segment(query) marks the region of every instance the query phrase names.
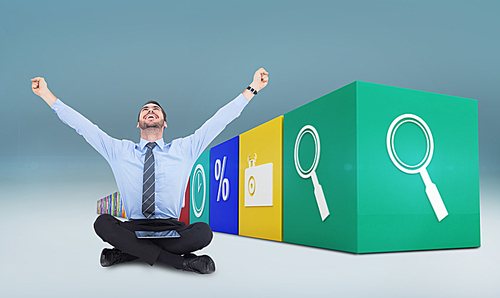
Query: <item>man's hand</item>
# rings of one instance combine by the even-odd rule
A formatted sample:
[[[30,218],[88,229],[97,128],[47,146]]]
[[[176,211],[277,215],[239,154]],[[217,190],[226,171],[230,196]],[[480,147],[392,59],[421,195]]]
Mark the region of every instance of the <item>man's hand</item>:
[[[259,91],[266,87],[268,82],[268,73],[264,68],[260,68],[255,72],[254,76],[253,81],[249,86],[253,88],[257,91]],[[252,91],[246,90],[245,89],[242,93],[246,98],[249,102],[253,97],[254,95]]]
[[[259,91],[265,87],[267,86],[268,80],[268,72],[263,68],[261,68],[257,70],[254,75],[253,82],[249,86]]]
[[[50,91],[47,86],[47,84],[44,78],[42,77],[37,77],[32,79],[31,78],[32,84],[32,91],[37,95],[43,98],[49,106],[53,106],[52,105],[57,99]]]
[[[42,77],[37,77],[32,79],[31,78],[32,84],[32,89],[35,94],[39,96],[42,96],[42,93],[46,93],[48,91],[47,84],[44,78]]]

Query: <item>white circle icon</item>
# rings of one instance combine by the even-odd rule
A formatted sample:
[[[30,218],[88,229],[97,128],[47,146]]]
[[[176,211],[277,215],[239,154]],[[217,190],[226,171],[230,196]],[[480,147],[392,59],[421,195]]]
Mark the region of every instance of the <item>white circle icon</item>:
[[[426,168],[429,164],[432,158],[434,149],[434,143],[432,135],[430,130],[427,124],[419,117],[415,115],[411,114],[405,114],[398,117],[394,120],[389,128],[387,136],[387,147],[389,155],[393,163],[402,171],[409,174],[415,174],[420,172],[422,168]],[[403,162],[398,156],[395,150],[394,139],[397,130],[403,123],[413,123],[417,125],[424,133],[426,138],[427,144],[426,153],[424,157],[421,162],[416,165],[409,165]]]
[[[314,127],[310,125],[305,125],[300,131],[295,142],[294,155],[295,166],[298,173],[301,177],[305,179],[309,178],[316,169],[318,164],[320,153],[320,145],[318,133]],[[315,155],[313,163],[310,168],[306,171],[302,169],[298,156],[299,145],[302,138],[306,133],[311,134],[314,140],[315,146]]]
[[[206,198],[206,183],[205,172],[203,166],[200,164],[198,164],[195,169],[193,176],[193,182],[191,185],[191,193],[192,195],[191,198],[194,215],[199,218],[202,214],[204,209]],[[202,184],[203,186],[203,196],[202,203],[200,207],[196,206],[196,203],[194,198],[195,190],[195,185],[198,193]],[[201,176],[201,178],[198,177]],[[199,180],[202,179],[202,181]]]

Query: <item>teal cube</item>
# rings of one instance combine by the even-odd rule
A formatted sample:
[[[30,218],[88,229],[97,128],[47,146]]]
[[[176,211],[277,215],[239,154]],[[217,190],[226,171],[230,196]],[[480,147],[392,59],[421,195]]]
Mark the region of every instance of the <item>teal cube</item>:
[[[298,244],[359,253],[478,247],[480,243],[478,132],[478,119],[477,100],[356,81],[284,115],[283,190],[283,241]]]
[[[190,207],[189,215],[190,223],[203,222],[210,224],[210,220],[209,216],[210,212],[210,150],[206,150],[197,159],[192,168],[190,176]]]

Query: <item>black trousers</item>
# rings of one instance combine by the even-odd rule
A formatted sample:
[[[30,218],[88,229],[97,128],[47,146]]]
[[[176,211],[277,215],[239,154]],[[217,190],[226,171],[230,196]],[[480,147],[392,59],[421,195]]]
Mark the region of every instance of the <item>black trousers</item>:
[[[183,257],[182,254],[187,254],[206,247],[211,241],[213,236],[210,226],[205,223],[201,222],[188,225],[175,219],[144,219],[130,220],[123,222],[108,214],[103,214],[98,217],[94,223],[94,228],[97,235],[104,241],[110,244],[121,251],[141,259],[152,265],[156,262],[161,253],[164,261],[165,257],[169,259],[169,264],[175,267],[179,267],[179,261],[182,266]],[[154,231],[175,230],[182,236],[179,238],[149,239],[138,239],[134,233],[137,231]]]

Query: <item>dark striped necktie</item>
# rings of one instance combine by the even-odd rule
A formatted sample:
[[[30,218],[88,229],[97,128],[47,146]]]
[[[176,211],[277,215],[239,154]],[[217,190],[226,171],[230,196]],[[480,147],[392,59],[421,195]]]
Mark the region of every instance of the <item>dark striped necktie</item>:
[[[148,148],[145,158],[143,174],[143,184],[142,207],[142,212],[144,216],[148,219],[155,214],[155,168],[154,155],[152,149],[156,146],[156,142],[150,142],[146,145]]]

